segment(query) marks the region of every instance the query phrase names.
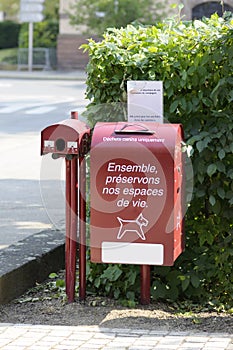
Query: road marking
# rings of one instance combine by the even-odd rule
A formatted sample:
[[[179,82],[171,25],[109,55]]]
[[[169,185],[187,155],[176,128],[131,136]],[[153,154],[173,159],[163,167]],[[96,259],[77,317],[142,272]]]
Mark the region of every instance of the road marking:
[[[0,83],[0,87],[11,87],[12,85],[13,84],[7,83]]]
[[[45,107],[40,107],[32,109],[26,111],[25,114],[44,114],[52,111],[58,108],[55,106],[43,106]]]
[[[18,103],[17,105],[9,106],[5,107],[0,109],[0,114],[6,114],[16,112],[25,108],[29,106],[27,105],[28,106],[24,105],[20,104],[20,106]]]
[[[42,102],[38,101],[34,102],[33,101],[29,101],[29,103],[21,103],[13,103],[13,104],[9,101],[8,100],[6,105],[6,103],[0,103],[0,114],[8,114],[16,112],[25,109],[27,109],[26,114],[42,114],[50,112],[58,108],[57,107],[56,105],[63,103],[71,103],[75,101],[75,99],[73,98],[63,98],[65,99],[59,101],[55,100],[51,102]]]

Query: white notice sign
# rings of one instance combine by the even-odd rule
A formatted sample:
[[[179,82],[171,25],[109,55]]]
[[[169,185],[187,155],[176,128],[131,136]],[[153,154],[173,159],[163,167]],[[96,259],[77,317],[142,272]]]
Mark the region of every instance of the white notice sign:
[[[127,90],[128,112],[128,122],[156,122],[163,123],[163,81],[127,81]]]
[[[43,12],[42,14],[44,6],[43,5],[44,0],[21,0],[20,3],[20,21],[23,22],[29,23],[40,22],[44,19]]]

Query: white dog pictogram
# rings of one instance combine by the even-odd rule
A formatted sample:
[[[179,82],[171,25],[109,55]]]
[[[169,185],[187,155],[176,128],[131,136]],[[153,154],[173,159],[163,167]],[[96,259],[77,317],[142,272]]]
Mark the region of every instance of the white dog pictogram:
[[[143,226],[147,226],[148,225],[148,221],[147,219],[143,217],[142,213],[134,220],[126,220],[119,217],[117,217],[117,218],[120,223],[120,228],[117,237],[117,239],[121,239],[126,233],[127,232],[136,232],[138,235],[142,240],[146,240],[145,234],[144,234],[143,230]]]

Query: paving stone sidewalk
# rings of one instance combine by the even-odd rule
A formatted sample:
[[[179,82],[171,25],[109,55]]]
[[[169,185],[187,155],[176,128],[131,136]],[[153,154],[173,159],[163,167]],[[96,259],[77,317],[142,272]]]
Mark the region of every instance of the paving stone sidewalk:
[[[175,332],[140,330],[103,328],[95,326],[56,326],[12,324],[8,324],[0,323],[0,350],[47,350],[51,349],[58,350],[76,350],[80,349],[109,350],[147,350],[151,349],[162,350],[168,349],[179,350],[233,350],[233,335],[227,334],[211,333]]]

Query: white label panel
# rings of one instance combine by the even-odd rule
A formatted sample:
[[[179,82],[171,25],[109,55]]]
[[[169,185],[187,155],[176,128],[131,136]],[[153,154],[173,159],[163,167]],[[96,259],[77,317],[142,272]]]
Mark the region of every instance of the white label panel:
[[[105,263],[120,263],[135,264],[158,265],[162,265],[164,260],[164,246],[161,244],[152,244],[138,243],[116,242],[102,242],[102,261]]]
[[[127,91],[128,113],[128,122],[154,122],[163,123],[163,81],[139,81],[127,81]]]
[[[44,140],[44,147],[49,147],[53,148],[54,146],[54,141],[50,140]]]
[[[73,148],[77,149],[78,145],[77,142],[69,141],[67,143],[67,148]]]

